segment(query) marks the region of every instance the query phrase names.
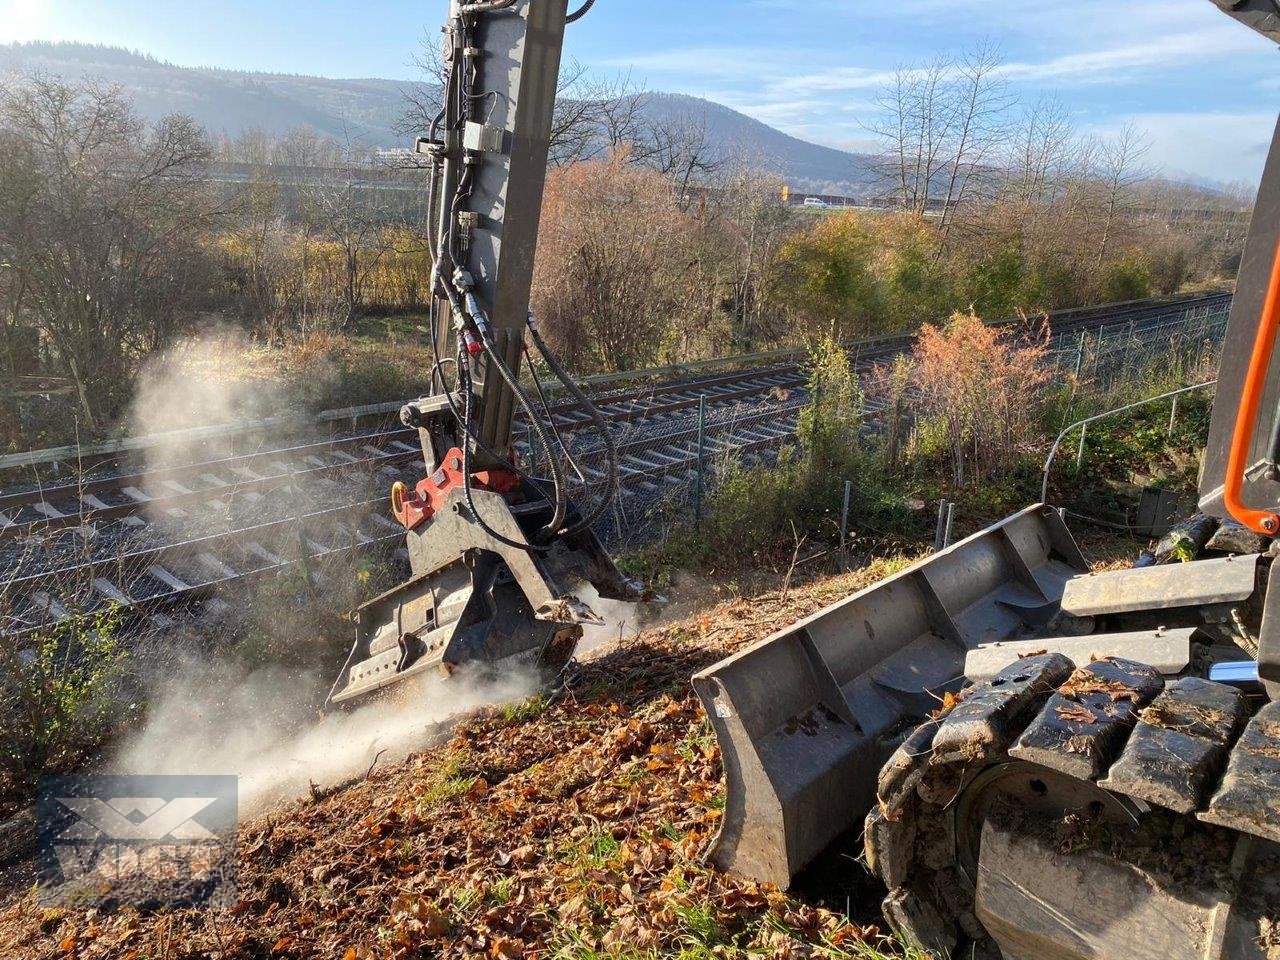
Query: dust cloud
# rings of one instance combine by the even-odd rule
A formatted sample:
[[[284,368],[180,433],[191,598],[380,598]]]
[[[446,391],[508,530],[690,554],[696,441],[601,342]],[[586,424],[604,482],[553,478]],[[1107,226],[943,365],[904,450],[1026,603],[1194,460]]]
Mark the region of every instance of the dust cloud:
[[[331,615],[365,600],[356,551],[343,551],[302,572],[321,575],[320,586],[294,597],[285,577],[267,577],[241,585],[229,600],[232,610],[213,625],[216,641],[203,626],[204,642],[183,642],[176,633],[158,638],[145,662],[146,722],[100,764],[103,772],[148,775],[238,775],[242,814],[253,815],[281,802],[364,775],[372,765],[393,763],[441,738],[454,718],[488,705],[512,702],[532,695],[540,686],[532,670],[509,673],[496,680],[463,669],[445,681],[432,674],[403,684],[388,697],[350,711],[322,715],[318,708],[342,660],[323,665],[310,655],[303,666],[287,664],[299,651],[331,646],[321,640],[337,629]],[[287,416],[289,407],[286,387],[255,377],[250,357],[257,348],[236,330],[221,329],[175,346],[146,365],[131,414],[132,433],[150,438],[144,455],[148,470],[229,456],[235,448],[230,432],[200,429]],[[175,534],[241,529],[259,515],[275,520],[277,499],[238,493],[231,475],[231,487],[197,508],[155,515],[152,520]],[[635,636],[654,624],[654,607],[604,601],[592,594],[583,597],[608,623],[588,631],[579,652]],[[382,478],[358,475],[307,490],[309,495],[350,502],[371,497],[386,484]],[[281,429],[255,432],[254,446],[265,451],[297,442]],[[261,639],[268,647],[247,660],[228,653],[237,636]],[[274,542],[268,547],[280,555],[294,556],[298,548]],[[297,497],[281,507],[297,510]],[[317,382],[328,371],[316,369]]]
[[[393,695],[353,710],[323,715],[318,708],[342,660],[320,664],[327,637],[346,625],[335,622],[337,614],[365,600],[360,551],[339,550],[270,576],[247,581],[225,598],[224,611],[186,639],[174,628],[137,651],[147,718],[99,767],[107,773],[150,775],[234,775],[239,778],[241,812],[250,816],[280,802],[363,775],[375,764],[392,763],[440,738],[454,717],[487,705],[521,699],[536,689],[533,675],[518,672],[495,681],[461,670],[447,681],[432,675],[407,682]],[[147,363],[130,416],[132,434],[149,438],[143,454],[146,469],[213,460],[236,453],[282,448],[298,443],[287,386],[264,379],[252,356],[258,348],[238,331],[224,327],[179,344]],[[300,503],[337,505],[367,500],[385,485],[384,479],[358,472],[308,484],[300,497],[290,484],[241,493],[230,471],[216,495],[198,505],[165,512],[163,474],[153,492],[160,506],[149,519],[161,529],[181,537],[241,529],[261,520],[289,519]],[[308,531],[299,516],[297,528],[266,543],[281,558],[300,559],[307,535],[339,545],[354,531]],[[280,425],[245,433],[217,428],[245,421],[278,421]],[[329,372],[321,363],[307,370],[311,384],[321,383]]]
[[[282,385],[255,377],[249,361],[257,348],[242,332],[230,327],[218,327],[199,336],[179,342],[148,361],[139,377],[129,417],[130,435],[150,439],[145,454],[148,469],[168,464],[210,459],[226,452],[226,441],[212,428],[244,421],[266,420],[279,417],[286,407],[286,392]]]
[[[584,654],[611,644],[621,644],[647,631],[656,629],[682,618],[690,604],[682,599],[696,584],[696,578],[680,574],[673,585],[674,593],[669,597],[662,597],[640,603],[631,603],[602,598],[590,584],[581,584],[576,592],[582,601],[606,622],[603,626],[586,626],[577,650],[577,654]]]
[[[365,773],[373,766],[393,763],[441,739],[451,719],[485,706],[514,702],[532,695],[538,687],[535,672],[523,669],[493,680],[460,670],[447,680],[432,676],[404,682],[394,693],[354,710],[320,716],[315,707],[320,678],[269,666],[232,682],[224,669],[212,663],[187,663],[151,704],[145,726],[127,740],[103,768],[104,773],[151,775],[238,775],[240,814],[249,817],[279,802],[307,795],[311,789],[329,787]]]

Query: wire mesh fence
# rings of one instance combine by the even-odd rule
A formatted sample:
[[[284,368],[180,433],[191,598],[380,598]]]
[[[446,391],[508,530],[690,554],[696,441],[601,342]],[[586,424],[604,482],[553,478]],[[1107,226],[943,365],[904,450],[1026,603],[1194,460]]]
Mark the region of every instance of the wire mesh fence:
[[[660,424],[644,423],[619,431],[618,442],[623,452],[622,492],[601,534],[615,549],[630,550],[664,537],[675,524],[696,523],[714,495],[719,479],[729,467],[773,462],[781,449],[795,442],[800,413],[811,400],[808,388],[799,386],[777,390],[758,399],[704,412],[700,431],[697,409]],[[1051,335],[1045,360],[1073,390],[1067,413],[1087,406],[1112,406],[1111,398],[1144,395],[1152,383],[1185,382],[1215,368],[1229,317],[1230,297],[1204,303],[1178,304],[1137,317],[1124,325],[1093,324]],[[883,378],[887,375],[883,361],[867,360],[852,350],[849,357],[858,372],[865,395],[865,429],[872,434],[884,430]],[[961,529],[966,521],[952,507],[951,530]],[[910,394],[901,415],[911,421]]]

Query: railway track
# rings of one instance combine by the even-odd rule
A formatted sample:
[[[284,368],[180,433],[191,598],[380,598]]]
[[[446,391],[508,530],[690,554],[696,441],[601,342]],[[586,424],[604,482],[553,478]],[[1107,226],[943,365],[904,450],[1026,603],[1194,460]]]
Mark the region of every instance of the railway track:
[[[384,492],[396,479],[415,481],[421,467],[416,431],[396,427],[153,470],[119,473],[0,495],[0,632],[21,634],[115,604],[166,625],[170,612],[199,597],[218,609],[218,594],[244,583],[297,570],[322,580],[326,560],[373,549],[394,550],[403,532],[389,517]],[[791,439],[806,398],[803,363],[796,361],[602,393],[596,398],[618,441],[624,495],[644,502],[689,484],[701,462],[764,455]],[[1164,302],[1075,311],[1055,321],[1054,336],[1060,350],[1092,335],[1100,340],[1124,329],[1129,341],[1159,340],[1167,327],[1185,324],[1196,313],[1223,321],[1230,295],[1216,294]],[[909,348],[912,339],[902,335],[853,345],[854,366],[861,374]],[[590,420],[576,404],[560,402],[550,408],[554,422],[571,445]],[[708,412],[703,449],[698,447],[697,407],[705,400]],[[585,485],[602,478],[589,467],[583,467]]]

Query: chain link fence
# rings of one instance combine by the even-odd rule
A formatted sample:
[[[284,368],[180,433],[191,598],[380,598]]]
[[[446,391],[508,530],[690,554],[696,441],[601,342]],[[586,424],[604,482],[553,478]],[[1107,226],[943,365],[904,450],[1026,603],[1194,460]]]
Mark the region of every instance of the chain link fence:
[[[614,550],[624,552],[661,539],[676,524],[698,522],[727,467],[773,462],[782,448],[795,442],[800,413],[809,402],[809,391],[794,378],[754,399],[717,407],[710,392],[702,405],[663,421],[631,424],[615,434],[622,457],[621,495],[599,532]],[[1229,318],[1230,297],[1206,303],[1179,305],[1131,320],[1127,325],[1094,325],[1052,336],[1046,360],[1073,388],[1068,414],[1089,404],[1115,405],[1105,398],[1142,396],[1163,391],[1147,387],[1155,383],[1186,382],[1215,368]],[[880,365],[851,350],[850,355],[868,397],[875,398]],[[939,546],[980,518],[966,518],[944,505],[939,526]],[[599,470],[602,446],[582,435],[574,445],[575,457]],[[866,429],[874,433],[884,427],[883,405],[870,398],[865,406]],[[601,476],[584,469],[588,482]]]

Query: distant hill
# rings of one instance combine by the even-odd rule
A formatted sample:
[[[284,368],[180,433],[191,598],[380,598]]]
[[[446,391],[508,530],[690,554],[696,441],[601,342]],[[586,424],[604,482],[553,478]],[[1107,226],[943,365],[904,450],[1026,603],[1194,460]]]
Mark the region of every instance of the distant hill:
[[[704,123],[711,141],[725,148],[742,150],[749,157],[768,163],[772,161],[795,190],[816,193],[856,195],[866,190],[872,179],[872,158],[863,154],[857,154],[815,144],[791,136],[719,103],[682,94],[656,93],[647,98],[646,110],[656,118],[692,117]]]
[[[252,128],[278,134],[303,124],[338,140],[357,142],[372,149],[402,146],[405,139],[394,128],[403,110],[406,93],[421,85],[411,82],[380,79],[341,79],[176,66],[141,53],[110,47],[64,43],[0,44],[0,74],[39,72],[71,78],[93,76],[124,87],[144,116],[151,120],[172,112],[186,113],[212,132],[235,135]],[[658,93],[648,98],[646,109],[655,117],[688,117],[706,125],[711,142],[723,150],[738,150],[775,168],[795,189],[818,193],[857,193],[866,187],[870,158],[813,144],[788,135],[718,103],[679,94]]]

